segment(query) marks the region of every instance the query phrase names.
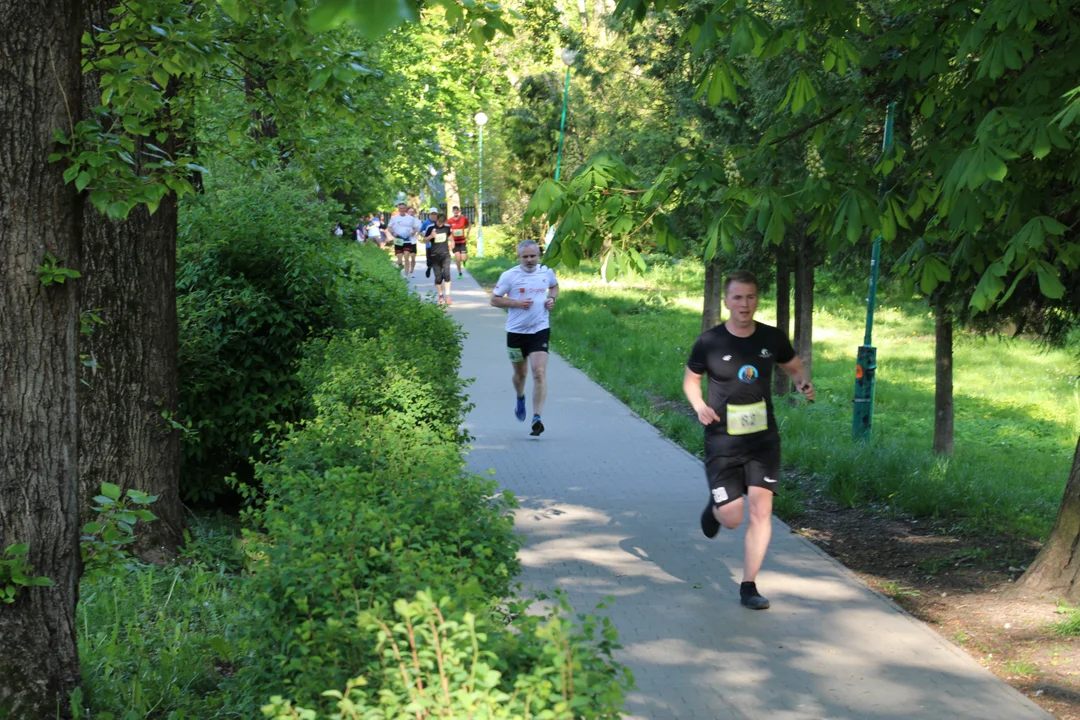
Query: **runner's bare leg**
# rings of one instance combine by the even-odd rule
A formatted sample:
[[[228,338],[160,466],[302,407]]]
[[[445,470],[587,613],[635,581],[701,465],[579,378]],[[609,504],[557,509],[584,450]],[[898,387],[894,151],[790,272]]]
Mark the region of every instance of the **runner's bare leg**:
[[[546,368],[548,357],[548,352],[534,352],[529,355],[532,370],[533,382],[533,415],[542,415],[546,396]]]

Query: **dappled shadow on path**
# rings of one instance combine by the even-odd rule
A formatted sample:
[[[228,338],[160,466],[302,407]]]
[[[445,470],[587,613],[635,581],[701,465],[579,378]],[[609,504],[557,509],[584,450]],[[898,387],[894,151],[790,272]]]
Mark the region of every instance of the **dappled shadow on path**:
[[[899,612],[887,601],[853,581],[850,575],[776,523],[777,539],[758,584],[774,603],[768,612],[751,612],[738,605],[742,532],[724,531],[715,543],[694,535],[696,516],[680,527],[656,527],[647,510],[613,512],[534,498],[523,498],[515,520],[530,541],[520,554],[525,581],[541,588],[562,587],[579,610],[586,610],[607,596],[615,597],[614,605],[606,611],[618,627],[624,648],[618,658],[634,669],[639,687],[631,696],[628,709],[635,718],[921,718],[1031,718],[1046,717],[931,631]]]

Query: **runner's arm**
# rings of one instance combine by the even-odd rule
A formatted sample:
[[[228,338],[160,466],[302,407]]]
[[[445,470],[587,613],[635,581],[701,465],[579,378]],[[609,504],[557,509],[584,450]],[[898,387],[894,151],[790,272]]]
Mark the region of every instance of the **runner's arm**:
[[[793,381],[797,391],[803,394],[812,403],[815,397],[815,392],[812,384],[798,355],[796,355],[788,363],[778,363],[778,365]]]
[[[504,296],[499,296],[492,294],[490,304],[495,307],[504,309],[515,308],[524,308],[524,301],[517,300]]]
[[[559,294],[559,287],[557,283],[549,287],[547,298],[545,302],[545,308],[550,311],[555,306],[555,301]]]
[[[701,387],[701,380],[703,376],[694,372],[687,366],[684,374],[683,387],[684,393],[690,403],[702,425],[708,425],[714,422],[718,422],[719,418],[715,411],[704,400]]]

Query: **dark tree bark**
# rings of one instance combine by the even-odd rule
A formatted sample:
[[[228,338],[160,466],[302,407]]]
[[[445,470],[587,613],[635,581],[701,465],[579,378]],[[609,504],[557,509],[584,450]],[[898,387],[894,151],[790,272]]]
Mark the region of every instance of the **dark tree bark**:
[[[720,253],[717,253],[710,262],[706,264],[704,284],[704,293],[702,319],[702,332],[712,329],[720,322],[721,314],[721,302],[723,295],[723,270]]]
[[[138,527],[136,553],[150,560],[174,554],[181,542],[184,524],[179,492],[180,435],[161,414],[176,412],[178,401],[178,327],[175,296],[177,205],[175,195],[169,194],[152,216],[143,205],[133,210],[125,221],[111,221],[88,204],[84,204],[83,308],[93,309],[103,322],[81,344],[81,352],[97,362],[96,369],[84,368],[79,390],[80,430],[80,503],[84,519],[88,517],[91,498],[98,494],[102,482],[111,482],[124,490],[137,489],[159,497],[152,509],[159,520]],[[89,0],[84,4],[88,25],[108,26],[115,0]],[[100,99],[99,74],[92,72],[83,77],[84,103],[91,108]],[[171,154],[176,147],[175,133],[159,146]],[[142,158],[140,142],[133,156]]]
[[[815,254],[812,239],[805,234],[805,230],[801,230],[795,242],[795,252],[794,275],[795,279],[794,300],[795,327],[794,332],[794,349],[803,362],[808,377],[812,377],[812,341],[815,269]]]
[[[938,299],[935,303],[935,411],[933,448],[937,455],[952,455],[954,447],[953,363],[953,328],[951,316],[943,301]]]
[[[785,336],[789,336],[791,316],[791,273],[790,250],[786,242],[776,247],[776,304],[777,326]],[[787,375],[779,371],[773,373],[773,395],[778,396],[785,395],[791,392],[791,382]]]
[[[81,9],[79,0],[57,0],[45,3],[0,0],[0,25],[5,29],[0,49],[0,225],[0,549],[28,542],[31,575],[51,578],[55,587],[19,587],[14,604],[0,606],[0,718],[54,718],[68,707],[67,694],[80,683],[75,624],[80,569],[77,459],[78,427],[76,405],[80,280],[43,286],[37,270],[48,253],[75,270],[80,267],[79,201],[73,185],[63,183],[64,162],[48,163],[48,155],[61,149],[52,139],[56,128],[69,132],[79,112]]]
[[[1076,601],[1080,600],[1080,522],[1080,440],[1078,440],[1063,499],[1049,540],[1010,593],[1014,597],[1029,595],[1039,595]]]
[[[253,126],[252,133],[256,141],[277,139],[279,133],[276,123],[273,117],[266,115],[260,108],[259,92],[268,93],[265,80],[260,75],[249,72],[245,76],[244,84],[245,94],[250,106]]]

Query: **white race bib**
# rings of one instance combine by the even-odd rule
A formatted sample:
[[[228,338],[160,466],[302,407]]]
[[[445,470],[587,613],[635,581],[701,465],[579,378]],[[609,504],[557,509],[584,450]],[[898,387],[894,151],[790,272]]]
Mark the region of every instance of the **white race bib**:
[[[727,431],[729,435],[743,435],[761,432],[768,429],[768,423],[767,406],[764,399],[756,403],[745,405],[736,405],[728,404],[727,409]]]

